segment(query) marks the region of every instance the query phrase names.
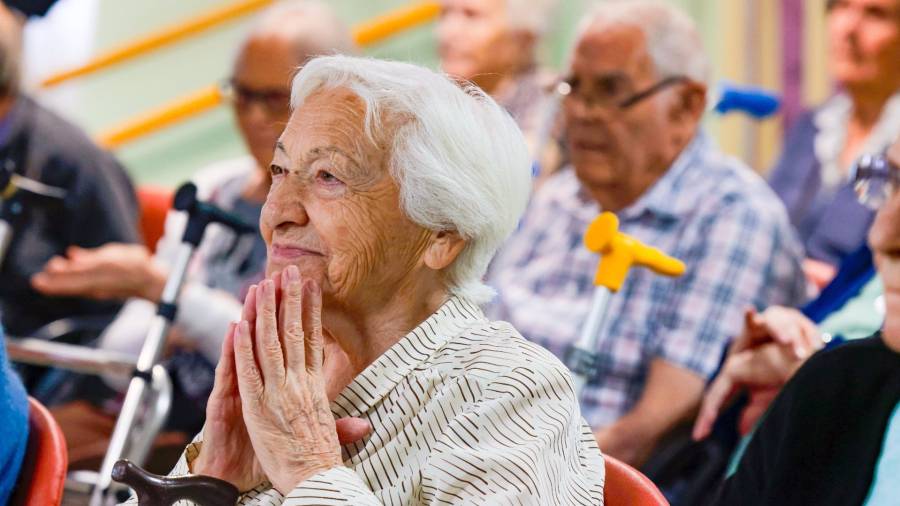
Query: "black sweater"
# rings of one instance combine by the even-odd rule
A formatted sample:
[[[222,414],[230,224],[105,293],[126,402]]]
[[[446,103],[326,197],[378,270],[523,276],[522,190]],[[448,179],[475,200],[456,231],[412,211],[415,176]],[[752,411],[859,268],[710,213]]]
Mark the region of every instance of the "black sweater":
[[[900,353],[894,352],[877,336],[849,343],[832,350],[817,353],[795,374],[772,405],[750,443],[735,473],[724,484],[716,505],[859,505],[865,500],[871,484],[889,419],[900,398]]]

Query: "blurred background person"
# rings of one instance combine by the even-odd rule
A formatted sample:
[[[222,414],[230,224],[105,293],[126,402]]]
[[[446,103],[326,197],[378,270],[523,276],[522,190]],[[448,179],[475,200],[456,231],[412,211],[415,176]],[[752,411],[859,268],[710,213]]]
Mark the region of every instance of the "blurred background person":
[[[546,117],[550,106],[550,89],[555,79],[552,73],[538,67],[537,51],[543,36],[552,21],[558,0],[441,0],[441,13],[437,25],[438,49],[442,70],[453,77],[472,82],[489,94],[510,113],[525,134],[532,156],[544,165],[543,175],[554,170],[558,164],[560,154],[552,140],[541,139],[543,122],[553,120]]]
[[[3,218],[12,223],[12,238],[0,268],[0,315],[9,335],[30,336],[53,321],[73,317],[94,317],[107,321],[112,319],[122,304],[118,301],[98,301],[73,294],[67,297],[41,293],[31,287],[30,278],[73,247],[95,248],[108,243],[135,243],[139,241],[136,198],[129,178],[114,157],[94,145],[81,130],[41,106],[20,90],[20,20],[4,5],[0,3],[0,169],[42,183],[44,193],[50,187],[50,196],[41,196],[22,189],[3,189]],[[81,335],[69,338],[81,341],[89,337]],[[33,387],[32,379],[26,373],[26,382]]]
[[[500,292],[490,311],[492,318],[510,321],[524,335],[563,357],[577,338],[589,312],[598,257],[582,246],[583,232],[601,210],[617,213],[622,231],[678,257],[687,264],[686,275],[672,281],[640,268],[631,272],[610,306],[597,351],[602,366],[590,380],[582,397],[582,411],[594,430],[604,452],[634,465],[642,464],[662,436],[692,415],[701,398],[705,382],[715,370],[727,340],[740,331],[744,307],[801,303],[806,293],[800,264],[802,253],[783,206],[763,180],[742,163],[719,152],[699,125],[706,109],[708,61],[693,22],[678,9],[663,2],[619,1],[602,3],[586,21],[575,47],[562,106],[573,170],[564,170],[551,177],[536,193],[518,231],[504,247],[491,270],[490,283]]]
[[[290,89],[292,76],[310,57],[338,52],[353,53],[355,49],[348,29],[325,3],[309,0],[293,0],[277,4],[263,13],[240,46],[228,84],[236,120],[250,156],[224,162],[202,170],[195,178],[200,199],[208,200],[256,227],[271,183],[269,167],[276,143],[290,115]],[[242,301],[249,286],[265,277],[266,247],[259,234],[236,237],[232,231],[213,223],[208,229],[193,259],[169,339],[171,355],[166,366],[172,376],[176,394],[168,428],[191,434],[199,431],[223,337],[230,322],[240,317]],[[165,233],[153,258],[145,246],[114,244],[91,250],[77,250],[67,258],[58,258],[33,279],[34,286],[48,294],[73,294],[104,299],[130,299],[117,318],[102,335],[100,348],[137,355],[147,334],[168,273],[168,265],[174,258],[187,221],[183,213],[173,211],[168,214]],[[109,398],[108,393],[96,400],[74,402],[53,411],[62,420],[73,461],[103,453],[115,420],[114,406],[95,405]],[[124,389],[128,383],[113,381],[114,388]]]
[[[851,164],[860,154],[881,152],[900,132],[900,0],[828,0],[827,5],[828,67],[839,91],[822,105],[803,115],[788,134],[783,154],[769,175],[770,184],[785,204],[804,244],[809,261],[807,267],[813,277],[823,282],[830,277],[843,258],[864,244],[866,233],[873,218],[873,212],[857,202],[848,174]]]
[[[817,353],[810,358],[795,356],[794,345],[804,339],[790,336],[793,330],[780,324],[772,329],[787,335],[754,348],[745,360],[725,364],[730,378],[745,386],[760,383],[764,376],[780,377],[780,384],[787,383],[767,412],[740,459],[736,470],[728,479],[716,504],[732,506],[746,504],[888,505],[896,504],[900,488],[897,478],[900,466],[900,307],[900,221],[900,143],[899,139],[886,154],[891,164],[889,178],[894,183],[886,188],[891,195],[878,212],[868,236],[882,286],[881,308],[871,305],[861,310],[884,320],[872,336]],[[806,330],[821,339],[815,329]],[[719,385],[714,384],[710,396]]]

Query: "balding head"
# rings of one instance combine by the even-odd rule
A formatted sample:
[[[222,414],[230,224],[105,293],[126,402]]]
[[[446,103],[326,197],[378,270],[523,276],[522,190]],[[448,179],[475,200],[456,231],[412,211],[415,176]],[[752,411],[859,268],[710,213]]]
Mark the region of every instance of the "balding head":
[[[291,80],[298,69],[315,56],[357,52],[350,31],[327,5],[319,1],[303,0],[292,0],[278,3],[264,11],[249,31],[240,47],[234,63],[231,80],[234,91],[236,117],[242,135],[251,153],[261,168],[268,168],[276,142],[290,114],[289,100]]]
[[[646,46],[654,64],[657,75],[663,78],[673,76],[685,76],[698,83],[707,84],[709,77],[709,62],[698,31],[692,20],[684,13],[670,4],[651,0],[608,0],[597,5],[583,22],[579,31],[579,39],[589,32],[602,31],[618,27],[634,27],[640,29],[644,36]]]

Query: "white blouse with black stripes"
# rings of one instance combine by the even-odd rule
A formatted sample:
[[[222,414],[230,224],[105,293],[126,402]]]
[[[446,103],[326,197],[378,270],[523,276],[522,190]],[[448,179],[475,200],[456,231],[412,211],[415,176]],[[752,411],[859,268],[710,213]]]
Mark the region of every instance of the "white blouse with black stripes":
[[[365,369],[331,404],[336,417],[362,417],[370,422],[374,431],[365,439],[343,448],[344,465],[321,473],[301,483],[285,498],[267,482],[242,495],[240,505],[429,505],[464,504],[603,505],[604,462],[591,431],[581,418],[569,371],[548,351],[524,340],[509,323],[488,321],[478,307],[460,298],[452,298],[435,313]],[[197,456],[202,442],[190,444],[171,475],[187,475],[189,461]]]

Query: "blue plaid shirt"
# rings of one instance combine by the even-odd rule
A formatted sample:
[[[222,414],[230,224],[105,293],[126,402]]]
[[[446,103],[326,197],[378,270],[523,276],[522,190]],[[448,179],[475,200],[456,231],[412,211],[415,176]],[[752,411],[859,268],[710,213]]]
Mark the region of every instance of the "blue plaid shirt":
[[[760,308],[773,304],[796,306],[805,299],[805,283],[801,264],[803,253],[783,206],[761,177],[739,162],[718,152],[702,133],[684,151],[665,175],[634,204],[618,213],[621,230],[684,261],[688,270],[678,279],[662,277],[644,269],[632,269],[621,290],[611,298],[609,312],[597,346],[602,371],[589,380],[582,398],[582,413],[593,428],[605,427],[629,411],[641,396],[652,359],[659,358],[689,370],[706,379],[714,372],[726,342],[741,330],[744,310],[751,305]],[[582,246],[583,232],[600,211],[598,206],[583,190],[573,170],[568,169],[548,180],[537,192],[519,228],[502,249],[490,270],[489,281],[498,291],[498,296],[488,309],[491,318],[510,321],[525,337],[542,345],[562,358],[570,345],[576,341],[591,306],[594,278],[599,257]]]

